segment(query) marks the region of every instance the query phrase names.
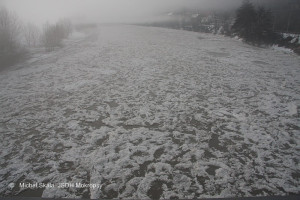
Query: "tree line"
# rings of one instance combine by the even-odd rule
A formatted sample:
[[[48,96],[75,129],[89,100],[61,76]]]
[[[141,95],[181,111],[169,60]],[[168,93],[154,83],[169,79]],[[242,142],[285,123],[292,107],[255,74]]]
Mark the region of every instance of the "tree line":
[[[215,11],[217,12],[207,11],[187,10],[185,9],[173,12],[169,14],[168,13],[169,19],[151,23],[145,24],[144,25],[181,29],[191,31],[221,34],[231,37],[237,36],[243,39],[244,41],[253,45],[273,45],[283,46],[292,49],[297,53],[300,54],[300,38],[295,36],[291,37],[290,31],[300,33],[300,13],[296,14],[296,10],[300,11],[300,0],[287,0],[283,1],[279,0],[270,1],[264,0],[260,0],[261,4],[257,3],[256,1],[244,0],[241,6],[237,10],[223,11]],[[291,12],[287,13],[292,8]],[[282,8],[280,11],[280,5]]]
[[[72,30],[72,22],[68,19],[62,19],[57,22],[52,24],[48,23],[45,23],[42,28],[39,27],[31,23],[24,24],[18,17],[15,13],[11,12],[5,8],[3,6],[0,10],[0,69],[9,65],[13,64],[17,62],[25,56],[30,48],[37,47],[44,47],[48,51],[52,51],[56,47],[62,46],[62,40],[66,38],[71,34]]]
[[[254,45],[270,45],[274,44],[292,49],[296,53],[300,54],[300,45],[299,36],[294,38],[290,36],[283,37],[283,33],[277,32],[275,28],[275,21],[276,19],[270,10],[265,9],[264,7],[260,7],[256,8],[249,0],[245,0],[242,5],[237,11],[235,20],[233,26],[231,27],[232,35],[241,37],[245,42],[250,43]],[[286,27],[290,26],[289,21],[287,21]]]
[[[246,41],[254,44],[271,43],[276,39],[276,35],[272,29],[272,16],[271,12],[267,10],[263,7],[259,7],[257,10],[249,1],[244,1],[243,5],[237,10],[236,14],[236,18],[232,28],[233,33],[244,39]]]

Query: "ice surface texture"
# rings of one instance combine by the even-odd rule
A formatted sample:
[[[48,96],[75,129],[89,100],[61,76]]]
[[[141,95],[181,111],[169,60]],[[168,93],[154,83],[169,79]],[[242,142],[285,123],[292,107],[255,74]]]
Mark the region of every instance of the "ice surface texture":
[[[17,187],[10,189],[9,183],[32,182],[57,183],[64,182],[103,183],[101,190],[71,188],[67,189],[50,188],[30,192],[44,197],[141,198],[169,198],[220,197],[294,194],[300,192],[299,143],[300,59],[294,54],[249,46],[239,41],[221,36],[157,28],[129,26],[101,26],[95,34],[85,39],[70,43],[60,50],[32,59],[18,67],[0,74],[0,184],[0,195],[23,195],[25,191]]]

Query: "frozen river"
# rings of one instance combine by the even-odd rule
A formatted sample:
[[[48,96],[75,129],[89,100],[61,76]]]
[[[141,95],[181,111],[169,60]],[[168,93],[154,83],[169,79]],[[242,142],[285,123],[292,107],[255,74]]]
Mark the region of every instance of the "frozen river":
[[[191,198],[300,194],[300,120],[299,116],[300,98],[300,57],[293,54],[250,46],[237,40],[221,36],[158,28],[129,26],[100,26],[95,33],[85,38],[70,40],[66,46],[52,53],[46,53],[12,69],[0,72],[0,196],[15,195],[24,196],[106,198]],[[55,183],[55,187],[40,188],[32,190],[22,188],[19,183],[37,183]],[[101,184],[101,188],[85,187],[81,188],[75,187],[58,188],[58,183],[74,183]],[[15,183],[14,187],[7,187],[11,183]]]

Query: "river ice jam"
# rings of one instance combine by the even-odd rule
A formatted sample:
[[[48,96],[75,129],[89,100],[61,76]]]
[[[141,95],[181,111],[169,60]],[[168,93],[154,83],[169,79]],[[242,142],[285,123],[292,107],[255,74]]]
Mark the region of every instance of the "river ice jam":
[[[122,25],[107,26],[98,27],[92,32],[71,37],[66,46],[57,51],[42,54],[25,62],[26,68],[20,67],[0,74],[1,136],[1,178],[0,191],[1,195],[14,194],[25,192],[25,188],[19,183],[53,183],[56,187],[44,187],[36,191],[43,197],[134,198],[145,199],[152,197],[168,198],[175,196],[180,198],[244,196],[261,195],[281,195],[299,193],[299,119],[300,79],[299,56],[274,49],[253,47],[238,40],[222,36],[159,28]],[[9,190],[10,183],[16,183],[13,188]]]

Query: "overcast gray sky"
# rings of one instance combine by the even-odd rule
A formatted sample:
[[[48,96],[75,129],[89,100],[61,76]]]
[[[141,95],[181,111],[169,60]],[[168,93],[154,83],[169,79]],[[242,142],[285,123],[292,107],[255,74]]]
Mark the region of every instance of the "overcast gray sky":
[[[77,17],[78,19],[93,20],[99,22],[134,22],[146,20],[162,12],[170,12],[183,7],[190,8],[196,8],[215,9],[232,7],[237,7],[243,0],[0,0],[8,9],[17,13],[22,20],[40,24],[46,21],[53,22],[62,17]]]

